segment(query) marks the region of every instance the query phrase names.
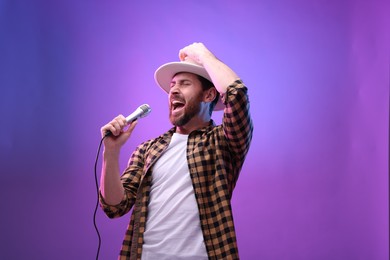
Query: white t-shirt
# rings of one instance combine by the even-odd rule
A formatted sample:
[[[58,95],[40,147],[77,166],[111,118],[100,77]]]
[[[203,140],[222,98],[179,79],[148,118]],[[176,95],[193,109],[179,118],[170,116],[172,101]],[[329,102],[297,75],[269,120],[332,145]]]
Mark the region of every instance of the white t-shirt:
[[[148,207],[148,213],[144,235],[144,241],[142,255],[142,260],[160,260],[167,259],[171,260],[176,259],[197,260],[208,259],[201,228],[198,208],[187,163],[186,152],[188,135],[174,133],[167,149],[153,167],[150,200]]]

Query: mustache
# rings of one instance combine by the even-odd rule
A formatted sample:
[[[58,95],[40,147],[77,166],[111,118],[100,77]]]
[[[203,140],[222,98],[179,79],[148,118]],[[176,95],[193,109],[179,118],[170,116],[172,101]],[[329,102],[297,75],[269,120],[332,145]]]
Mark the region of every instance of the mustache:
[[[184,102],[182,103],[186,102],[185,101],[184,97],[179,94],[172,94],[170,97],[169,101],[172,103],[174,101]]]

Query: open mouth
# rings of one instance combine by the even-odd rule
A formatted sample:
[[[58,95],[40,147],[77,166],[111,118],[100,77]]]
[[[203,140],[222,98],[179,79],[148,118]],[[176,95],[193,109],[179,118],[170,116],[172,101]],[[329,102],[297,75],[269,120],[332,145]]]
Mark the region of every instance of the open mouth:
[[[180,110],[185,107],[184,106],[185,104],[183,102],[176,100],[172,101],[171,104],[172,111],[175,111],[173,112],[178,111]]]

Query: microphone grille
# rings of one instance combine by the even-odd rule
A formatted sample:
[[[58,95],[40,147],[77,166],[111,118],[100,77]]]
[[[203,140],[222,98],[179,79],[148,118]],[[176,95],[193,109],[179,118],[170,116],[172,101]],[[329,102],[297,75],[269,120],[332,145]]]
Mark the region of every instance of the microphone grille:
[[[147,104],[144,104],[139,107],[143,112],[141,116],[139,117],[144,117],[148,115],[151,111],[151,107]]]

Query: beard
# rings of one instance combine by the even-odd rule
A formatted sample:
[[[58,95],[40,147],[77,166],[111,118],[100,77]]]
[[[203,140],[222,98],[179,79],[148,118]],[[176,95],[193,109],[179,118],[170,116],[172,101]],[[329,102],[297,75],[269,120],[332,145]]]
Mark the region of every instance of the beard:
[[[194,100],[189,101],[191,102],[186,103],[185,107],[184,107],[181,115],[172,115],[172,110],[170,107],[169,114],[169,118],[171,122],[174,126],[183,126],[187,124],[192,118],[199,114],[201,107],[200,99],[198,98]]]

